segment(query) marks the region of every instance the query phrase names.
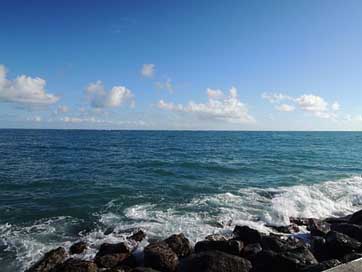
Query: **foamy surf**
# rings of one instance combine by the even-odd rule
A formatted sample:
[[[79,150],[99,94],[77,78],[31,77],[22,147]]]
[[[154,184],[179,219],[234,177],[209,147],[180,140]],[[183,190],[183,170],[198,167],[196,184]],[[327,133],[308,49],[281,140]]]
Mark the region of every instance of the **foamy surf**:
[[[6,224],[0,226],[1,247],[7,254],[16,256],[17,264],[12,264],[9,269],[24,269],[50,249],[62,245],[68,248],[73,240],[80,239],[86,240],[90,247],[80,258],[91,259],[100,245],[105,242],[114,243],[124,241],[134,228],[142,228],[148,235],[148,239],[163,238],[169,235],[182,232],[194,243],[210,234],[229,234],[235,225],[246,225],[264,232],[271,232],[267,225],[289,225],[289,217],[308,217],[323,218],[333,216],[341,216],[355,211],[362,208],[362,177],[354,175],[354,177],[311,185],[299,185],[288,187],[266,188],[245,188],[238,191],[211,195],[202,195],[191,200],[166,209],[159,204],[149,203],[141,203],[119,211],[116,206],[116,202],[112,201],[105,206],[103,212],[98,213],[98,227],[89,232],[81,232],[77,238],[67,230],[73,225],[80,223],[78,219],[69,217],[60,217],[39,221],[29,226],[17,226]],[[146,240],[139,249],[146,245]],[[109,227],[111,231],[105,232]],[[3,262],[8,261],[3,257]]]

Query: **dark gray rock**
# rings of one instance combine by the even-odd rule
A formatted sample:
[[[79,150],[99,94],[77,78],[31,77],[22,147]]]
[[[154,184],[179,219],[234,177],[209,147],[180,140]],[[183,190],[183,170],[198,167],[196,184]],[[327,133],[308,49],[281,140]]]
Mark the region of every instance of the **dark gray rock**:
[[[303,272],[321,272],[339,265],[342,263],[338,260],[336,259],[332,259],[330,260],[324,261],[320,263],[306,266],[299,271]]]
[[[344,234],[338,232],[332,231],[330,231],[326,236],[326,243],[327,251],[328,249],[330,255],[335,258],[340,258],[347,254],[351,253],[357,250],[361,247],[361,243],[354,239]]]
[[[350,219],[349,222],[353,224],[362,225],[362,210],[358,211],[352,214]]]
[[[191,255],[185,262],[185,271],[192,272],[249,272],[252,267],[251,262],[244,258],[228,254],[223,252],[217,251],[207,251]]]
[[[340,223],[342,224],[334,224],[331,226],[332,230],[348,235],[348,236],[357,240],[360,242],[362,242],[362,226],[354,224],[344,223]]]
[[[330,224],[321,220],[315,219],[310,219],[307,227],[310,232],[311,236],[319,236],[324,237],[331,229]]]
[[[103,244],[102,244],[97,254],[96,255],[95,260],[96,264],[100,267],[108,268],[112,268],[117,266],[119,265],[129,257],[131,253],[129,249],[124,243],[120,243],[114,244],[105,243]]]
[[[131,236],[127,237],[127,239],[132,240],[139,242],[140,242],[145,239],[146,235],[144,231],[140,230],[138,230],[138,231],[132,234]]]
[[[340,259],[341,262],[346,263],[357,259],[362,258],[362,253],[350,253],[346,255],[341,258]]]
[[[156,242],[149,245],[144,249],[144,262],[145,266],[158,270],[162,272],[170,272],[175,271],[177,267],[179,262],[177,254],[170,248],[166,242],[162,241],[163,242]]]
[[[262,251],[262,248],[260,244],[259,243],[255,243],[253,244],[249,244],[247,245],[243,248],[241,256],[250,260],[252,260],[258,253]]]
[[[171,236],[164,240],[172,250],[176,253],[178,257],[185,257],[190,255],[192,251],[191,245],[189,240],[181,233],[182,234],[175,234]]]
[[[258,231],[247,226],[235,226],[233,232],[235,239],[243,241],[245,244],[254,243],[260,243],[261,239],[261,235]]]
[[[94,262],[90,261],[86,261],[78,259],[75,259],[71,258],[62,264],[57,266],[57,269],[56,267],[55,272],[97,272],[98,270],[97,266]]]
[[[138,267],[134,269],[130,272],[158,272],[158,271],[151,268],[145,267]]]
[[[329,251],[327,247],[325,238],[318,236],[313,236],[310,243],[311,247],[311,250],[314,255],[319,262],[322,262],[332,258],[329,253]]]
[[[29,268],[26,272],[49,272],[53,269],[58,265],[62,263],[63,263],[67,256],[67,254],[64,248],[63,247],[59,247],[59,248],[52,250],[48,252],[37,262]]]
[[[75,254],[79,254],[83,253],[86,249],[87,248],[87,244],[83,241],[81,241],[79,242],[75,243],[70,247],[69,251],[71,255]]]
[[[291,224],[294,224],[298,226],[307,226],[310,219],[311,218],[299,217],[290,217],[289,220]]]
[[[267,226],[273,229],[278,232],[287,234],[291,234],[296,233],[300,231],[299,226],[293,223],[292,224],[285,226]]]
[[[221,241],[209,241],[206,240],[196,243],[195,248],[195,252],[197,253],[205,251],[214,251],[216,250],[224,252],[230,254],[239,256],[243,247],[243,242],[235,240]]]

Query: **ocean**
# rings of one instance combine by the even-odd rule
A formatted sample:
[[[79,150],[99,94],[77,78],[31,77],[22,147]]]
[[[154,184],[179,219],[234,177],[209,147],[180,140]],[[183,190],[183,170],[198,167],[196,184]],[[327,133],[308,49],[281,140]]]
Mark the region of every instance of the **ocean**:
[[[0,134],[0,263],[1,271],[22,271],[45,252],[61,245],[68,247],[79,238],[87,241],[92,247],[81,257],[90,258],[101,243],[122,241],[135,227],[145,229],[149,239],[165,238],[171,234],[182,232],[193,242],[200,240],[209,234],[229,232],[236,224],[244,224],[266,232],[270,230],[267,225],[288,225],[290,216],[319,217],[340,216],[362,208],[362,133],[354,132],[253,132],[129,131],[53,130],[35,130],[1,129]]]

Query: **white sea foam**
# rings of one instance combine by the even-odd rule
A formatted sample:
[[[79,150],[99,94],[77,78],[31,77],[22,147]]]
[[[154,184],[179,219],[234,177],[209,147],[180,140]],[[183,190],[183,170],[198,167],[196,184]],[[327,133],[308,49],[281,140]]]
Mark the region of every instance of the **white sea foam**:
[[[180,203],[176,206],[166,209],[154,203],[143,203],[129,207],[122,212],[111,212],[117,202],[113,201],[106,206],[106,212],[99,214],[99,222],[103,227],[82,235],[81,239],[87,241],[91,246],[86,252],[78,257],[88,259],[93,257],[98,247],[105,242],[114,243],[122,241],[126,241],[126,237],[132,233],[132,228],[141,228],[145,230],[149,238],[164,238],[172,234],[182,232],[194,242],[202,239],[209,234],[220,233],[229,234],[236,224],[248,225],[266,233],[271,230],[266,225],[284,225],[289,223],[289,217],[294,216],[324,218],[331,216],[341,216],[362,209],[362,177],[357,176],[336,181],[328,181],[320,184],[273,188],[245,188],[235,192],[199,196],[186,203]],[[24,267],[28,265],[50,249],[62,245],[69,248],[71,238],[64,236],[58,239],[47,239],[64,233],[66,226],[74,224],[76,219],[67,217],[62,217],[39,222],[29,227],[12,226],[8,224],[0,225],[0,232],[1,244],[6,246],[6,250],[15,252],[18,261]],[[115,229],[106,235],[103,230],[111,225]],[[148,243],[146,241],[139,245],[139,250]],[[128,246],[135,247],[131,242]]]

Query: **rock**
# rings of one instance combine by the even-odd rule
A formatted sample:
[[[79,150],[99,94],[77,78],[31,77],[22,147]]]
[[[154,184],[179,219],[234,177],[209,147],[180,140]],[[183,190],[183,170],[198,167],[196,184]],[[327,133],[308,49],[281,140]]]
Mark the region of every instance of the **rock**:
[[[151,268],[145,267],[138,267],[134,269],[130,272],[158,272],[158,271]]]
[[[100,267],[111,268],[118,266],[130,256],[130,251],[128,247],[123,243],[113,244],[103,243],[105,244],[102,244],[97,254],[96,255],[95,260],[96,264]]]
[[[195,244],[195,252],[198,253],[205,251],[214,251],[216,250],[230,254],[240,256],[241,251],[243,248],[243,242],[235,240],[223,241],[210,241],[204,240],[206,241],[201,241]]]
[[[98,269],[96,264],[94,262],[71,258],[72,259],[69,259],[65,262],[57,267],[55,270],[55,272],[97,272]]]
[[[260,244],[259,243],[255,243],[253,244],[249,244],[247,245],[243,248],[241,256],[250,260],[252,260],[258,253],[262,251],[262,248]]]
[[[346,215],[348,216],[340,217],[332,217],[324,219],[324,221],[330,224],[336,224],[345,223],[349,223],[349,221],[352,215]]]
[[[327,249],[332,257],[337,258],[343,257],[345,255],[349,253],[351,253],[357,250],[361,247],[361,243],[354,239],[344,234],[338,232],[332,231],[330,231],[326,236],[326,245]]]
[[[350,218],[349,223],[353,224],[362,225],[362,210],[358,211],[352,214]]]
[[[309,219],[308,225],[307,227],[310,232],[311,236],[319,236],[323,237],[331,230],[330,225],[330,224],[321,220],[315,219]]]
[[[310,218],[298,217],[290,217],[289,220],[291,224],[294,224],[298,226],[307,226]]]
[[[228,240],[226,236],[219,234],[211,234],[213,235],[209,235],[205,237],[205,240],[212,241],[224,241]]]
[[[319,236],[315,236],[311,238],[310,246],[311,244],[311,250],[314,255],[319,262],[325,261],[331,258],[327,247],[325,238]]]
[[[114,228],[113,227],[109,227],[104,231],[104,235],[108,235],[114,232]]]
[[[362,258],[362,253],[350,253],[346,255],[341,258],[340,259],[341,262],[346,263],[357,259]]]
[[[189,240],[181,233],[182,234],[175,234],[164,240],[172,250],[176,253],[178,257],[184,257],[190,255],[192,251],[191,245]]]
[[[252,267],[251,263],[247,259],[222,252],[218,251],[207,251],[195,254],[194,254],[185,261],[185,271],[192,272],[246,272],[250,271]]]
[[[247,226],[235,226],[233,232],[235,239],[243,241],[245,244],[254,243],[260,243],[261,239],[261,235],[257,230],[250,228]]]
[[[339,265],[342,263],[339,260],[335,259],[331,259],[317,264],[309,265],[305,267],[300,270],[302,272],[321,272]]]
[[[331,226],[332,230],[348,235],[348,236],[357,240],[360,242],[362,242],[362,226],[354,224],[344,223],[340,223],[342,224],[335,224]]]
[[[142,230],[138,230],[138,231],[132,234],[131,236],[127,237],[127,239],[136,241],[137,242],[141,242],[146,236],[146,235]]]
[[[150,244],[144,249],[144,263],[146,267],[150,267],[159,271],[164,272],[175,271],[179,263],[177,254],[169,247],[167,243],[162,241],[163,242],[158,242]]]
[[[267,225],[267,227],[269,227],[280,233],[290,234],[299,232],[300,230],[297,224],[291,224],[287,226],[273,226]]]
[[[59,247],[59,248],[52,250],[48,252],[36,263],[27,270],[25,271],[30,272],[46,272],[50,271],[58,265],[62,263],[63,263],[67,256],[67,254],[64,248],[63,247]]]
[[[81,241],[79,242],[78,242],[74,244],[70,247],[69,251],[71,255],[76,254],[80,254],[84,252],[85,249],[86,251],[87,245],[85,242]]]

